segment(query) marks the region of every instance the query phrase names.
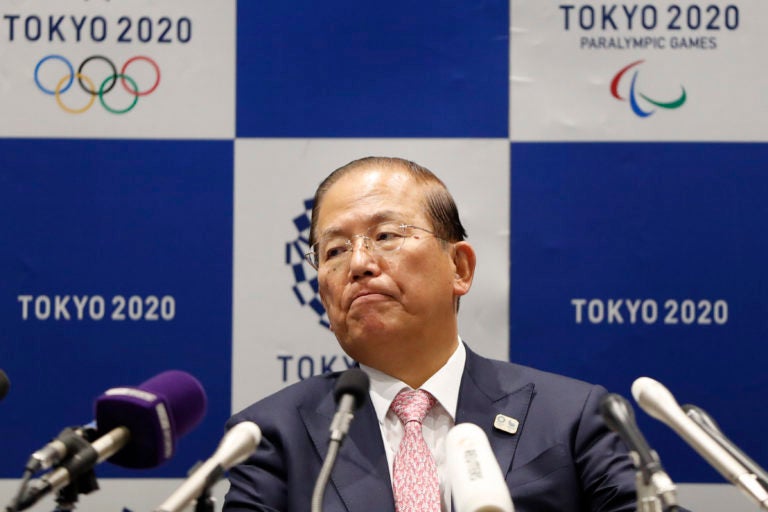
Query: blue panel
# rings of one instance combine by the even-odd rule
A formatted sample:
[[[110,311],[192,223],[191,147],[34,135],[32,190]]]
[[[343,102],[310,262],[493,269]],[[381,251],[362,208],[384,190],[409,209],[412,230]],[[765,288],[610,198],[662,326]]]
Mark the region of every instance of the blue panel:
[[[346,0],[330,3],[304,0],[297,2],[239,2],[237,38],[237,137],[506,137],[508,130],[508,58],[509,2],[505,0],[448,3],[436,0],[413,2],[402,0],[372,3]]]
[[[768,236],[768,176],[764,167],[768,156],[768,144],[639,143],[512,143],[511,339],[512,360],[606,385],[609,389],[630,398],[631,383],[639,376],[650,376],[665,384],[681,403],[693,403],[708,411],[732,439],[758,461],[768,461],[768,445],[763,440],[768,421],[768,409],[762,406],[768,385],[765,363],[768,358]],[[637,408],[640,424],[676,481],[723,481],[718,475],[668,428]],[[572,299],[623,300],[619,316],[602,316],[597,302],[590,321],[588,305],[582,309],[582,322],[578,324]],[[625,299],[655,301],[659,312],[656,321],[632,322]],[[721,311],[708,311],[703,301],[727,303],[728,313],[725,323]],[[693,300],[694,309],[681,310],[685,300]],[[667,318],[679,320],[677,324],[665,324]]]
[[[22,140],[4,139],[0,143],[0,266],[5,270],[0,289],[0,365],[12,379],[12,389],[0,408],[0,439],[4,456],[0,460],[0,478],[18,478],[30,453],[56,435],[62,428],[91,421],[94,399],[109,387],[136,385],[166,369],[180,369],[198,377],[210,398],[204,422],[179,442],[177,456],[158,470],[131,472],[106,464],[96,472],[101,476],[182,476],[204,454],[213,452],[229,412],[231,392],[231,319],[233,142]],[[102,296],[105,304],[104,316],[84,314],[79,320],[72,297],[59,312],[46,313],[43,300],[36,309],[31,301],[25,320],[19,296]],[[151,316],[152,295],[165,300]],[[119,295],[127,301],[120,321],[119,300]]]

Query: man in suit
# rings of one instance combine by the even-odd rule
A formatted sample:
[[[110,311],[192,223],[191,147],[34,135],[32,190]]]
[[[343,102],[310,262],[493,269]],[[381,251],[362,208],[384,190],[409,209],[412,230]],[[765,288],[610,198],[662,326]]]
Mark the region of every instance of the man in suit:
[[[603,388],[507,362],[493,361],[476,354],[459,338],[457,319],[459,300],[471,288],[476,260],[452,197],[442,182],[429,170],[403,159],[370,157],[352,162],[328,175],[316,192],[312,215],[309,261],[318,271],[319,293],[340,346],[371,378],[370,396],[358,411],[340,451],[323,503],[324,511],[451,511],[451,482],[446,478],[445,435],[455,423],[472,422],[485,430],[518,512],[575,511],[635,511],[634,469],[621,440],[604,425],[598,410],[599,400],[606,392]],[[328,448],[328,428],[335,409],[333,390],[338,373],[307,379],[266,398],[232,417],[227,425],[252,420],[262,428],[263,440],[254,455],[230,471],[231,486],[224,505],[224,511],[309,511],[313,487]],[[429,402],[422,411],[417,440],[399,410],[416,395]],[[408,456],[414,442],[425,447],[414,474]],[[416,478],[420,483],[415,492],[410,484]]]

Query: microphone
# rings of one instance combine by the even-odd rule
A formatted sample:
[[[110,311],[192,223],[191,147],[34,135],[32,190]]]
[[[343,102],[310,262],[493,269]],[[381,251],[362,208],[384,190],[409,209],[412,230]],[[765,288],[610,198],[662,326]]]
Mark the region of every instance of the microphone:
[[[339,378],[334,389],[334,398],[338,406],[330,427],[331,439],[337,441],[341,442],[348,432],[353,416],[353,411],[360,407],[365,400],[369,392],[370,383],[367,374],[358,368],[353,368],[344,372]]]
[[[170,459],[175,453],[177,439],[190,431],[200,423],[205,414],[207,406],[207,398],[201,383],[190,374],[176,370],[170,370],[161,373],[135,387],[121,387],[109,389],[95,401],[95,414],[99,432],[109,431],[124,426],[131,432],[131,438],[125,448],[109,459],[109,462],[122,467],[139,469],[156,467]]]
[[[514,508],[510,494],[500,467],[493,453],[486,435],[480,427],[471,423],[461,423],[449,429],[446,440],[446,458],[449,481],[451,485],[454,504],[456,512],[513,512]]]
[[[148,468],[158,466],[173,456],[177,438],[185,434],[200,422],[205,413],[207,401],[202,385],[192,376],[182,371],[170,370],[159,374],[135,387],[122,387],[109,389],[95,401],[95,409],[98,432],[103,434],[92,443],[70,455],[61,466],[34,482],[20,498],[16,509],[22,510],[31,506],[48,493],[57,491],[88,472],[97,464],[107,460],[119,466],[130,468]]]
[[[756,477],[752,474],[707,434],[690,418],[684,413],[671,393],[659,382],[647,377],[640,377],[633,382],[632,389],[632,394],[639,405],[651,416],[665,423],[676,432],[727,480],[734,484],[763,509],[768,509],[768,492],[757,482]]]
[[[638,510],[654,506],[658,498],[663,510],[676,509],[678,505],[675,485],[663,469],[657,452],[651,448],[637,425],[633,409],[630,403],[620,395],[612,393],[606,395],[601,399],[599,407],[606,425],[620,436],[630,449],[635,467],[639,470],[638,479],[638,498],[639,502]]]
[[[10,388],[10,381],[6,373],[0,368],[0,402],[4,399],[8,392]]]
[[[179,488],[153,512],[179,512],[220,479],[224,472],[233,466],[243,461],[255,451],[261,440],[261,430],[254,422],[242,422],[231,428],[222,439],[215,453],[191,474]]]
[[[368,375],[358,368],[351,368],[340,375],[334,389],[334,398],[337,403],[337,409],[330,426],[330,439],[329,448],[314,487],[311,502],[311,512],[318,512],[322,510],[322,501],[325,489],[342,442],[348,432],[353,416],[353,411],[359,408],[365,401],[369,391],[370,384]]]
[[[768,473],[751,458],[724,435],[713,418],[702,409],[694,405],[686,404],[681,407],[686,414],[690,418],[703,430],[751,473],[755,475],[760,484],[764,487],[768,486]]]
[[[32,454],[27,462],[25,470],[30,473],[35,473],[39,471],[48,469],[58,464],[67,458],[67,456],[85,447],[87,443],[93,441],[96,433],[95,422],[81,427],[70,427],[66,428],[54,439],[45,446]]]
[[[9,510],[19,511],[29,508],[50,492],[55,492],[84,475],[95,466],[113,455],[128,443],[131,434],[126,427],[120,427],[100,437],[73,455],[60,467],[36,481],[23,493],[17,503],[10,507]],[[89,489],[88,492],[99,488],[96,486]]]

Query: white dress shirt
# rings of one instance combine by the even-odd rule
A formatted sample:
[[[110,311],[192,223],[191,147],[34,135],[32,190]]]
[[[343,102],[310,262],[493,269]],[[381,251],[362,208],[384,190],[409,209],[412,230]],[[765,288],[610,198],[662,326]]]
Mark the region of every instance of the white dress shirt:
[[[460,385],[466,358],[466,350],[459,337],[457,348],[445,365],[423,384],[420,389],[427,391],[438,401],[423,421],[422,430],[426,443],[435,459],[440,485],[442,512],[451,512],[451,491],[447,476],[445,441],[448,431],[454,426]],[[370,394],[378,420],[386,452],[391,480],[392,480],[393,462],[404,433],[404,427],[395,413],[390,410],[390,405],[398,393],[404,389],[408,390],[412,389],[408,385],[397,379],[365,365],[360,365],[361,369],[367,373],[370,379]]]

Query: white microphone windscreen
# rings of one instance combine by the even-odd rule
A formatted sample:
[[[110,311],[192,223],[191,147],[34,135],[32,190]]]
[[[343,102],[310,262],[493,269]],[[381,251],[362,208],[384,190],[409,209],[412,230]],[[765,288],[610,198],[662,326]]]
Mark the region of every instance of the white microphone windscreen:
[[[653,417],[668,424],[672,421],[677,419],[684,414],[677,401],[671,393],[663,384],[649,377],[639,377],[632,384],[631,391],[634,398],[644,411]]]
[[[768,493],[756,479],[754,475],[688,416],[684,412],[670,391],[662,384],[648,377],[640,377],[632,384],[632,393],[636,401],[646,413],[665,423],[674,430],[695,450],[726,479],[738,487],[751,499],[765,510],[768,510]]]
[[[481,428],[471,423],[463,423],[453,427],[448,433],[446,441],[446,458],[449,478],[456,512],[513,512],[514,509],[509,491],[500,467],[490,446],[487,436]]]
[[[223,438],[216,452],[221,454],[222,460],[218,461],[226,470],[234,465],[243,461],[255,451],[261,440],[261,430],[255,423],[246,421],[237,424],[231,428],[229,432]]]

